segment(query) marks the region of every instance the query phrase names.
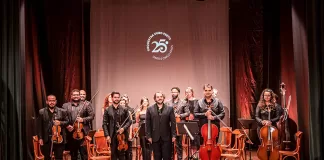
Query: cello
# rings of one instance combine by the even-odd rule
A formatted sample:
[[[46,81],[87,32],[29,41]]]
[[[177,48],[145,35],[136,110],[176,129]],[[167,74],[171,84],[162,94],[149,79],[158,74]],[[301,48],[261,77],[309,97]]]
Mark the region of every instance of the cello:
[[[258,149],[257,154],[258,158],[261,160],[278,160],[279,158],[279,154],[280,144],[279,140],[278,129],[275,127],[271,125],[264,125],[260,130],[260,134],[259,136],[261,140],[261,144]],[[268,105],[265,109],[268,111],[268,120],[270,121],[271,110],[273,110],[273,108],[269,106]]]
[[[219,160],[221,156],[221,150],[219,145],[217,145],[216,138],[218,135],[218,127],[214,124],[211,123],[211,120],[208,119],[208,123],[203,125],[201,128],[201,134],[203,138],[203,143],[200,148],[199,152],[199,156],[201,160]],[[210,107],[212,106],[208,106],[209,110],[208,111],[207,116],[211,115],[211,111]]]

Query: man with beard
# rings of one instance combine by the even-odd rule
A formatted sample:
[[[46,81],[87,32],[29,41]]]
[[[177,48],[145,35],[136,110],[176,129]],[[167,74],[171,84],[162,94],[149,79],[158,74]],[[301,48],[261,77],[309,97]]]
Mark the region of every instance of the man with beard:
[[[66,110],[68,114],[69,120],[69,125],[66,127],[68,131],[67,137],[68,141],[66,148],[68,150],[70,150],[70,152],[72,159],[77,159],[78,155],[78,151],[80,152],[81,158],[83,160],[87,159],[87,155],[86,148],[83,144],[84,144],[84,138],[81,139],[74,139],[73,136],[73,132],[77,130],[74,127],[74,123],[83,123],[83,127],[82,132],[84,133],[84,137],[88,134],[90,128],[91,127],[87,124],[93,120],[95,115],[92,108],[91,103],[88,104],[81,101],[80,96],[80,92],[78,89],[74,89],[71,93],[71,102],[65,103],[64,103],[62,108]]]
[[[172,155],[171,152],[171,148],[172,142],[175,142],[176,138],[176,124],[174,112],[174,108],[163,103],[165,98],[165,95],[161,92],[156,92],[154,95],[154,99],[156,103],[148,108],[146,114],[146,122],[145,126],[146,136],[148,140],[152,145],[154,157],[154,160],[167,160],[171,160]]]
[[[180,121],[185,122],[187,116],[188,118],[190,114],[190,111],[188,107],[184,102],[184,101],[179,98],[180,90],[178,87],[173,87],[172,89],[171,87],[172,99],[166,102],[165,104],[174,108],[175,116],[176,119],[180,119]],[[176,151],[172,151],[177,153],[177,158],[178,160],[182,160],[182,153],[183,149],[182,144],[182,135],[177,135],[176,140]]]
[[[91,103],[91,102],[86,100],[86,94],[85,90],[80,90],[80,98],[81,102],[84,102],[86,104],[84,105],[89,105],[93,107]],[[92,127],[92,121],[91,121],[89,122],[88,123],[88,124],[90,128],[91,131]],[[86,116],[88,116],[87,114]]]
[[[53,95],[48,95],[47,98],[46,102],[47,106],[46,107],[39,110],[39,117],[38,134],[42,152],[45,157],[45,160],[49,160],[51,159],[50,154],[51,146],[53,142],[53,146],[52,150],[54,153],[55,159],[62,159],[63,157],[64,145],[66,142],[66,137],[64,128],[67,126],[68,122],[68,118],[65,111],[63,109],[56,107],[57,101],[55,96]],[[53,126],[60,126],[62,129],[60,134],[64,140],[60,142],[59,140],[52,141],[52,136],[55,136],[53,132],[52,131]]]
[[[135,117],[134,108],[130,107],[129,104],[129,99],[127,95],[125,93],[122,97],[122,101],[123,100],[125,101],[125,105],[124,107],[128,110],[131,115],[130,120],[131,118],[131,124],[134,124],[135,122]],[[131,142],[129,138],[128,140],[128,147],[129,145],[126,157],[126,160],[132,160],[132,147],[129,146],[132,146],[132,140]],[[132,127],[129,127],[130,131],[127,133],[131,133],[131,131]]]
[[[124,143],[127,143],[128,136],[128,128],[130,127],[131,123],[128,110],[126,108],[119,105],[120,99],[120,93],[118,92],[112,92],[111,95],[112,96],[113,104],[107,108],[105,109],[103,117],[103,122],[102,126],[108,143],[111,144],[111,152],[112,160],[125,160],[126,156],[125,152],[128,150],[121,149],[123,150],[118,150],[118,143],[117,136],[120,134],[124,134],[125,139]],[[132,146],[127,146],[130,147]]]
[[[206,84],[203,86],[204,92],[204,98],[200,99],[197,104],[194,110],[194,114],[197,119],[198,117],[201,127],[205,124],[208,123],[208,120],[211,120],[211,123],[216,125],[218,128],[218,132],[220,128],[220,119],[222,120],[225,116],[225,111],[222,103],[219,99],[214,97],[213,94],[213,88],[210,84]],[[217,115],[213,115],[211,112],[210,114],[209,107],[213,112]],[[218,136],[216,139],[216,143],[218,140]]]

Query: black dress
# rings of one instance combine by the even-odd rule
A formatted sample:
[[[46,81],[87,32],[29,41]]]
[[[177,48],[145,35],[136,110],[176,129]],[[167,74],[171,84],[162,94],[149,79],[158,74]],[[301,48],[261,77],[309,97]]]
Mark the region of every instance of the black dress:
[[[140,123],[139,121],[139,126],[141,126],[139,133],[140,139],[140,144],[142,148],[142,154],[143,160],[150,160],[151,158],[151,150],[149,141],[146,139],[145,134],[145,122],[146,114],[141,114],[139,115]]]

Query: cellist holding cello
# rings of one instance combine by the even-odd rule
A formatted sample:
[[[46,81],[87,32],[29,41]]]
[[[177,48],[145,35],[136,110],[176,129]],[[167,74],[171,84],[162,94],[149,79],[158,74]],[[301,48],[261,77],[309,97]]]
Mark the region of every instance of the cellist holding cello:
[[[257,154],[258,158],[262,160],[274,160],[279,159],[279,146],[280,144],[278,134],[278,130],[276,127],[276,122],[278,122],[280,118],[281,105],[280,107],[280,105],[276,103],[275,94],[271,89],[264,89],[260,96],[260,99],[256,108],[256,112],[255,118],[258,124],[257,130],[259,138],[261,142],[261,144],[259,147]]]
[[[219,131],[220,125],[220,120],[222,120],[225,116],[225,111],[222,102],[217,98],[213,97],[213,89],[212,85],[208,84],[203,85],[204,94],[204,98],[200,99],[195,107],[194,112],[195,117],[199,119],[199,121],[201,129],[201,136],[203,137],[203,141],[200,143],[202,144],[200,148],[199,155],[200,159],[203,160],[216,160],[220,158],[221,153],[217,145]],[[214,115],[210,112],[212,111],[217,115]]]
[[[50,160],[52,156],[56,158],[54,159],[62,159],[63,155],[64,147],[65,141],[66,143],[65,131],[64,129],[68,123],[68,118],[65,111],[63,109],[56,107],[57,101],[55,96],[53,95],[48,95],[46,101],[47,107],[41,109],[39,110],[38,127],[37,125],[38,131],[39,140],[41,147],[42,153],[44,154],[45,158],[45,160]]]

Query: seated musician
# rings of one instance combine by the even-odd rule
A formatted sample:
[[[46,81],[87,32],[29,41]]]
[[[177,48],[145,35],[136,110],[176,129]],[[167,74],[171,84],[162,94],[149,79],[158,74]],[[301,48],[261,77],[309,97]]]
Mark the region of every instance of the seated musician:
[[[129,114],[128,110],[124,107],[120,106],[119,101],[120,103],[120,93],[118,92],[112,92],[111,94],[113,102],[113,104],[107,108],[105,109],[103,117],[103,123],[102,125],[104,132],[105,137],[106,135],[107,141],[111,146],[111,156],[112,160],[125,160],[126,158],[126,154],[128,147],[132,147],[127,145],[127,141],[129,136],[128,129],[132,123]]]
[[[86,103],[82,102],[80,96],[80,91],[77,89],[75,89],[71,91],[71,102],[65,103],[63,104],[62,108],[65,109],[68,115],[69,119],[69,123],[67,127],[66,127],[68,131],[67,136],[67,141],[66,150],[69,150],[71,155],[72,160],[78,158],[78,151],[80,152],[81,158],[83,160],[87,159],[88,157],[87,158],[86,146],[82,144],[84,144],[84,138],[88,133],[90,130],[89,122],[93,120],[95,115],[91,103]],[[75,134],[80,132],[79,128],[83,134],[83,138],[80,134]],[[80,127],[82,126],[83,128]]]
[[[55,159],[62,159],[63,157],[64,145],[66,142],[65,127],[67,126],[68,122],[68,118],[66,113],[63,109],[59,108],[56,106],[57,102],[56,97],[53,95],[48,95],[47,98],[46,102],[47,106],[46,107],[39,110],[39,116],[38,121],[39,119],[37,129],[38,127],[39,144],[40,142],[42,152],[45,158],[45,160],[50,160],[51,145],[53,142],[52,151],[53,152],[54,152]],[[60,126],[61,128],[61,132],[56,132],[58,131],[56,127],[54,126]],[[55,134],[57,138],[56,140],[56,138],[52,140],[52,136]],[[59,133],[61,137],[57,137]]]
[[[219,99],[214,97],[213,94],[213,89],[212,85],[208,84],[206,84],[203,86],[204,94],[204,98],[200,99],[195,107],[194,112],[195,117],[199,119],[200,127],[205,124],[208,123],[208,120],[211,120],[211,123],[215,124],[218,128],[218,132],[220,128],[220,120],[222,120],[225,116],[225,111],[222,103]],[[210,112],[209,109],[210,108],[216,115],[207,113]],[[216,143],[218,140],[218,136],[216,139]]]
[[[142,149],[142,154],[143,160],[150,160],[151,158],[151,151],[150,144],[146,137],[145,138],[145,133],[143,134],[144,133],[139,131],[141,130],[145,130],[145,126],[143,129],[142,126],[145,125],[146,112],[149,105],[149,99],[147,97],[143,97],[140,102],[140,112],[139,110],[136,114],[136,124],[137,122],[139,127],[142,127],[138,130],[139,134],[140,145]]]
[[[174,108],[175,116],[175,118],[177,118],[184,122],[187,117],[189,117],[190,112],[188,106],[185,105],[183,101],[179,98],[180,90],[178,87],[173,87],[171,90],[172,95],[172,99],[168,101],[165,102],[166,105]],[[177,135],[176,140],[176,148],[177,158],[178,160],[182,160],[182,149],[183,151],[182,142],[182,135]]]
[[[281,107],[280,105],[276,103],[276,99],[275,98],[276,96],[274,92],[270,89],[264,89],[261,94],[260,97],[260,99],[256,108],[256,112],[255,118],[258,124],[257,131],[259,137],[260,135],[259,133],[261,128],[266,125],[271,125],[276,127],[276,122],[278,122],[280,118],[281,111]],[[269,119],[268,108],[271,110],[270,113],[270,121]]]

